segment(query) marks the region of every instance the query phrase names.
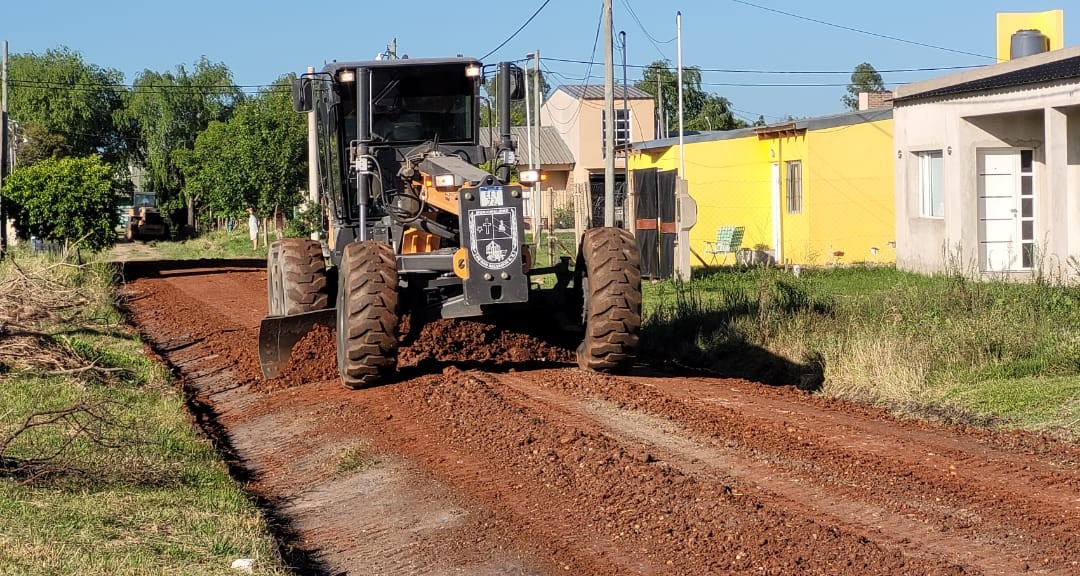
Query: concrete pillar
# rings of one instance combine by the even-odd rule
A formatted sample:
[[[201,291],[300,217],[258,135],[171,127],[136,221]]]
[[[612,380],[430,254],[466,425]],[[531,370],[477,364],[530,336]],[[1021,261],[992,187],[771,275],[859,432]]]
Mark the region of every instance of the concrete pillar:
[[[697,222],[697,202],[689,195],[687,179],[678,178],[676,189],[676,220],[677,236],[675,250],[675,263],[674,270],[676,277],[686,280],[691,279],[691,257],[690,230]]]
[[[1045,134],[1043,186],[1039,186],[1036,176],[1036,202],[1041,204],[1037,209],[1036,232],[1036,243],[1044,252],[1046,272],[1052,272],[1059,267],[1063,266],[1070,250],[1070,221],[1074,224],[1079,221],[1075,213],[1077,202],[1075,198],[1070,198],[1068,171],[1069,166],[1068,117],[1066,113],[1056,108],[1046,108],[1044,120]],[[1075,236],[1077,232],[1072,230],[1071,234]]]

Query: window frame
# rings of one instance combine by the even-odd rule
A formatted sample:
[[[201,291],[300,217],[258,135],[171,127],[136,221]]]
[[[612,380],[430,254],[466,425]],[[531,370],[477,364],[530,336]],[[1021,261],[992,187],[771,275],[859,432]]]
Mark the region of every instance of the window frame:
[[[785,161],[785,185],[786,211],[788,214],[797,215],[803,213],[803,172],[802,159],[794,160]],[[793,169],[796,169],[797,174],[793,174]]]
[[[942,149],[928,149],[913,152],[916,158],[916,180],[918,191],[919,213],[920,218],[937,219],[945,219],[944,153]],[[933,170],[934,166],[933,162],[936,157],[940,173],[936,178]],[[934,201],[934,184],[938,183],[938,202]],[[940,213],[935,213],[935,208],[940,207]]]
[[[632,126],[632,108],[615,108],[615,118],[614,135],[616,156],[622,147],[626,147],[633,141]],[[606,159],[606,109],[601,109],[601,124],[600,128],[601,136],[601,157]],[[625,139],[620,139],[620,132],[625,133]],[[620,121],[620,115],[625,117]],[[622,123],[624,127],[619,127]]]

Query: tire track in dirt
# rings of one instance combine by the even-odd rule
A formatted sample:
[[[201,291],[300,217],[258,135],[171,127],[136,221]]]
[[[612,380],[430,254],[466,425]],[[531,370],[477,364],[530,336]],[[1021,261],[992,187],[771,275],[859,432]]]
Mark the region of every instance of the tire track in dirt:
[[[270,385],[259,382],[254,332],[265,307],[265,276],[260,270],[188,270],[137,279],[128,286],[132,317],[156,347],[183,374],[201,417],[222,428],[250,476],[245,487],[292,523],[285,544],[305,552],[327,573],[600,574],[1072,574],[1080,572],[1078,451],[1075,445],[1029,434],[998,434],[894,420],[878,410],[735,380],[657,376],[610,377],[569,368],[505,371],[513,367],[532,368],[516,343],[513,363],[490,357],[464,371],[435,358],[451,334],[433,334],[405,353],[442,372],[416,375],[386,386],[353,392],[332,381]],[[471,329],[466,352],[490,340],[483,330]],[[360,466],[342,469],[347,454],[360,455]]]

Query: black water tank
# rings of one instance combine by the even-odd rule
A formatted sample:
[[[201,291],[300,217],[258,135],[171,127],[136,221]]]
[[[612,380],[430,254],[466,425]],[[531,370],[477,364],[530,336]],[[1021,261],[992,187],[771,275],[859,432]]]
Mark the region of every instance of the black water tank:
[[[1010,59],[1014,59],[1049,51],[1050,39],[1038,30],[1030,29],[1028,30],[1020,30],[1011,35]]]

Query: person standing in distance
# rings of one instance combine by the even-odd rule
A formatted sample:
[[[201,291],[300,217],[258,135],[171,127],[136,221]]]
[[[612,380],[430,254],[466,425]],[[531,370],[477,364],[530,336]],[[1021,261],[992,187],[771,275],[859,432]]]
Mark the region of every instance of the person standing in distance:
[[[258,250],[258,244],[259,220],[255,213],[254,208],[250,207],[248,209],[249,215],[248,219],[249,235],[252,241],[253,250]]]

